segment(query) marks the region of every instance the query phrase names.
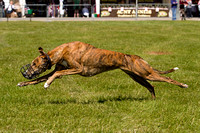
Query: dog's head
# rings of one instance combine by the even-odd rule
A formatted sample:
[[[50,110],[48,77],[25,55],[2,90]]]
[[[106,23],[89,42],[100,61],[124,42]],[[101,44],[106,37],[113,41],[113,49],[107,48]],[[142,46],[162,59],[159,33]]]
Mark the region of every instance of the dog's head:
[[[49,56],[45,53],[41,47],[38,48],[38,49],[40,53],[40,55],[36,58],[33,60],[31,64],[28,64],[22,67],[20,70],[23,76],[28,79],[33,79],[39,77],[40,74],[44,72],[48,69],[51,69],[51,60]]]

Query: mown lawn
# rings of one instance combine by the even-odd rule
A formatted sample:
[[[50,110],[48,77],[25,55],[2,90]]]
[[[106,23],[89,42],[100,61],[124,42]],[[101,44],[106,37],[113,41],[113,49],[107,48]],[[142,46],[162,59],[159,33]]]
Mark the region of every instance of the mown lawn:
[[[153,21],[107,22],[99,22],[92,21],[88,22],[0,22],[0,123],[0,132],[101,132],[139,132],[137,133],[150,132],[183,133],[200,132],[200,85],[199,81],[200,71],[200,38],[199,36],[200,22],[192,21]],[[157,99],[153,101],[147,89],[134,82],[129,76],[119,70],[110,71],[88,78],[77,75],[66,76],[53,82],[49,89],[45,90],[43,87],[44,83],[20,88],[16,86],[18,82],[27,80],[20,74],[20,68],[24,65],[29,63],[39,55],[37,48],[41,46],[46,52],[60,45],[72,41],[82,41],[93,45],[99,48],[131,54],[135,54],[142,57],[156,69],[165,70],[175,67],[180,67],[178,71],[167,75],[176,80],[189,85],[189,88],[185,89],[166,83],[151,82],[155,87]]]

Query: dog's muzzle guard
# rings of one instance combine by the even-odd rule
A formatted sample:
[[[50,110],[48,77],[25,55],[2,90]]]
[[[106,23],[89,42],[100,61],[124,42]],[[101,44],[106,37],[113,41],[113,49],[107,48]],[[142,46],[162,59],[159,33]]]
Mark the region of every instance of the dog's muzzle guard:
[[[31,64],[24,65],[20,70],[20,71],[24,77],[30,80],[30,79],[34,79],[39,77],[40,74],[48,69],[51,69],[51,61],[48,55],[47,56],[48,61],[43,64],[39,67],[41,69],[35,70],[32,68]]]
[[[24,65],[20,70],[20,71],[25,78],[30,79],[34,79],[38,77],[39,77],[40,74],[39,71],[34,71],[32,67],[31,68],[31,64],[26,64],[28,65]]]

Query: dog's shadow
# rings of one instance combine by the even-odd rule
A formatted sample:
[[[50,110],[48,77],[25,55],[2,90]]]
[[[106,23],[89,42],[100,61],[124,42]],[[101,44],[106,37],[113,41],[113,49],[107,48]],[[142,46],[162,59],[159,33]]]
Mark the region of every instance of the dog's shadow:
[[[91,99],[83,100],[71,98],[70,99],[52,100],[48,102],[51,104],[66,104],[70,103],[79,104],[92,104],[97,103],[102,104],[106,102],[113,102],[128,101],[137,101],[142,102],[140,101],[150,100],[150,98],[148,97],[140,97],[124,96],[109,96],[107,97],[98,97],[95,99]]]

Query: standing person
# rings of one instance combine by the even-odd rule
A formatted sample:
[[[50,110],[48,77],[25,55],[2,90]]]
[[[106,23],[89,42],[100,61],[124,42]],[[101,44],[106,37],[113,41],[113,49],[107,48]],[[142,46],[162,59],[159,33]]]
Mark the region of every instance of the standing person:
[[[10,3],[6,9],[6,16],[7,18],[12,16],[11,15],[11,14],[14,10],[15,12],[15,6],[13,5],[13,1],[10,1]]]
[[[10,1],[10,3],[6,9],[6,13],[9,14],[11,14],[14,10],[15,12],[15,6],[13,5],[13,1]]]
[[[0,0],[0,14],[1,12],[0,16],[4,17],[5,16],[4,9],[5,11],[4,7],[5,9],[5,4],[3,0]]]
[[[52,17],[52,3],[50,3],[49,7],[48,5],[48,10],[47,15],[48,17]]]
[[[188,18],[192,17],[192,1],[191,0],[187,0],[187,16]]]
[[[200,18],[200,0],[198,1],[198,5],[199,15]]]
[[[75,3],[74,8],[74,17],[79,17],[79,10],[80,6],[79,8],[80,0],[74,0],[74,5]]]
[[[172,20],[176,20],[176,13],[177,5],[177,1],[175,0],[171,0],[171,4],[172,14]]]
[[[54,18],[55,18],[56,13],[56,9],[54,0],[52,0],[52,4],[51,2],[52,6],[51,4],[52,7],[51,12],[52,10],[51,14],[53,19]]]
[[[186,0],[180,0],[180,14],[181,20],[186,20],[186,16],[185,9]]]

